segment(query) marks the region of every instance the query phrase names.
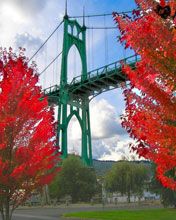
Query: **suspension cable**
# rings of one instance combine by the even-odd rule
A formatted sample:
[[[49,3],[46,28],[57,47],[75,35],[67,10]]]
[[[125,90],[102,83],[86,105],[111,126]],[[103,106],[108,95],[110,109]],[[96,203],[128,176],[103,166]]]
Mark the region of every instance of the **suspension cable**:
[[[48,50],[48,46],[47,44],[44,48],[45,54],[44,61],[46,67],[47,63],[48,53],[47,54]],[[44,74],[44,88],[46,84],[46,74]]]
[[[52,74],[53,72],[52,79],[52,83],[54,86],[54,82],[55,80],[54,78],[55,74],[55,70],[54,72],[55,68],[54,63],[52,66]],[[45,73],[45,75],[46,75],[46,74]]]
[[[58,60],[56,59],[62,54],[62,50],[48,65],[40,72],[39,76],[41,76],[52,64],[56,61],[54,60]]]
[[[49,36],[38,49],[32,56],[29,60],[28,62],[30,62],[41,49],[48,41],[52,36],[59,28],[62,24],[63,23],[63,19],[59,24],[53,31]]]
[[[58,58],[55,63],[55,68],[56,80],[57,84],[59,80],[59,77],[57,73],[58,73]],[[59,34],[57,31],[56,36],[56,53],[57,55],[57,51],[59,50]]]
[[[90,71],[91,67],[91,44],[90,40],[91,42],[90,34],[90,30],[88,33],[88,40],[87,38],[88,44],[88,51],[87,49],[88,53],[88,68]],[[87,19],[88,27],[90,25],[89,18]]]
[[[108,34],[107,29],[104,29],[105,45],[105,63],[108,63]],[[104,27],[106,27],[106,17],[104,17]]]
[[[108,13],[106,14],[98,14],[86,15],[82,16],[84,15],[76,16],[69,16],[69,18],[81,18],[86,17],[84,18],[97,17],[110,16],[112,16],[112,13]],[[119,14],[126,14],[134,12],[132,11],[127,11],[123,12],[116,12]]]
[[[92,29],[91,38],[91,42],[92,46],[91,47],[91,51],[92,65],[92,69],[94,69],[94,49],[93,51],[94,46],[93,48],[94,42],[94,34]]]

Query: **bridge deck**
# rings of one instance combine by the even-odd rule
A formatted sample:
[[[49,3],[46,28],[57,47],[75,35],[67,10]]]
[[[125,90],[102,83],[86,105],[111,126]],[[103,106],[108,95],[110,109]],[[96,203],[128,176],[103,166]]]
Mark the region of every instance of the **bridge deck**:
[[[108,65],[92,71],[87,74],[87,78],[83,80],[82,76],[74,77],[71,83],[66,85],[68,92],[72,97],[76,99],[80,99],[83,97],[88,97],[92,96],[93,97],[105,91],[119,87],[121,84],[127,80],[126,76],[123,74],[122,69],[122,62],[126,63],[132,67],[133,68],[135,67],[135,63],[139,60],[139,57],[135,56],[131,56],[123,60],[118,61]],[[44,90],[44,94],[48,96],[49,96],[51,103],[53,99],[53,103],[54,101],[54,97],[59,97],[60,92],[60,88],[57,84]]]

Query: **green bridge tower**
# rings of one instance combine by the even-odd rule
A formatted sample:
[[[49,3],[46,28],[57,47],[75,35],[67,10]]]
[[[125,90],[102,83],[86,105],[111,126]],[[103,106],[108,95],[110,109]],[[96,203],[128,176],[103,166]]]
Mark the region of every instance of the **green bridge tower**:
[[[81,157],[85,165],[92,166],[92,156],[91,133],[90,124],[89,103],[93,98],[102,93],[113,89],[118,88],[127,81],[126,75],[122,71],[122,62],[127,64],[131,66],[131,68],[135,68],[135,63],[141,58],[135,55],[129,57],[106,65],[88,72],[87,71],[86,48],[86,27],[83,19],[83,27],[75,20],[70,19],[66,12],[63,20],[64,24],[64,29],[63,46],[62,55],[61,70],[60,85],[57,84],[43,90],[44,95],[48,96],[49,103],[54,104],[58,106],[58,122],[57,141],[57,145],[60,146],[63,158],[66,158],[68,154],[67,141],[67,132],[69,123],[73,116],[76,117],[80,125],[82,133],[81,144]],[[69,51],[72,46],[76,47],[80,56],[82,64],[82,71],[81,75],[73,78],[71,82],[67,80],[69,72],[68,67],[68,57]]]
[[[82,73],[81,77],[83,81],[87,79],[87,69],[86,46],[86,28],[83,21],[83,27],[75,20],[70,20],[66,13],[64,17],[64,31],[63,46],[62,57],[61,70],[59,99],[58,108],[59,106],[58,115],[58,135],[57,137],[58,143],[61,148],[63,158],[66,158],[68,153],[67,144],[67,131],[69,123],[72,117],[76,116],[80,125],[82,133],[81,154],[82,159],[85,164],[91,166],[92,164],[92,155],[91,134],[90,124],[89,103],[89,97],[87,96],[78,99],[74,99],[69,91],[68,86],[67,77],[69,73],[68,66],[68,54],[71,47],[75,45],[79,53],[81,59],[82,65]]]

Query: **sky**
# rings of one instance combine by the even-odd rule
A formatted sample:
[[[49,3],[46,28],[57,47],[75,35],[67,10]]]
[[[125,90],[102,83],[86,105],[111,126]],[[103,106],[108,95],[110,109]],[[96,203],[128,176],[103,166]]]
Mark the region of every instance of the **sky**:
[[[65,10],[65,0],[0,0],[0,46],[5,47],[12,47],[16,52],[20,46],[26,48],[26,56],[30,58],[60,22],[63,18]],[[121,127],[120,116],[124,112],[125,104],[121,88],[101,94],[90,102],[90,113],[92,140],[93,159],[110,160],[119,160],[125,158],[131,159],[137,157],[134,153],[130,153],[128,147],[129,143],[133,141],[129,137],[125,130]],[[122,45],[116,40],[119,33],[117,28],[112,30],[87,30],[87,62],[89,71],[126,57],[133,54],[133,51],[128,50],[124,50]],[[120,12],[133,10],[136,6],[134,0],[72,0],[68,0],[68,16],[83,15],[83,7],[85,7],[85,14],[103,14],[110,13],[114,11]],[[39,74],[49,64],[52,59],[56,57],[62,49],[63,33],[63,27],[61,27],[52,37],[48,42],[33,59],[37,65]],[[81,133],[78,121],[73,117],[69,125],[68,136],[68,146],[69,152],[80,153],[81,149]],[[40,83],[43,89],[56,84],[59,85],[61,60],[59,57],[54,64],[44,72],[40,78]],[[68,81],[70,82],[73,77],[80,75],[81,71],[81,62],[77,51],[74,47],[69,51],[68,62]],[[90,18],[86,20],[86,26],[102,27],[106,26],[111,27],[115,26],[113,19],[110,15],[109,17]],[[82,24],[82,19],[77,20]]]

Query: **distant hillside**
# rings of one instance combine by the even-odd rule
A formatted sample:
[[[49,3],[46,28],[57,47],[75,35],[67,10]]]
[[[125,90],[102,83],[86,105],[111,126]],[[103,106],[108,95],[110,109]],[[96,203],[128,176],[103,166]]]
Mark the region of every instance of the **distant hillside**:
[[[97,160],[93,160],[93,166],[95,170],[97,175],[100,176],[102,176],[106,174],[112,167],[116,162],[116,161],[103,161]],[[149,166],[152,164],[148,161],[140,160],[142,161],[130,161],[133,163],[139,163],[147,165],[145,166]],[[121,162],[119,161],[117,161],[117,162]]]
[[[107,161],[93,160],[93,166],[95,170],[97,175],[100,176],[104,175],[105,174],[110,170],[112,166],[115,162],[116,161]]]

